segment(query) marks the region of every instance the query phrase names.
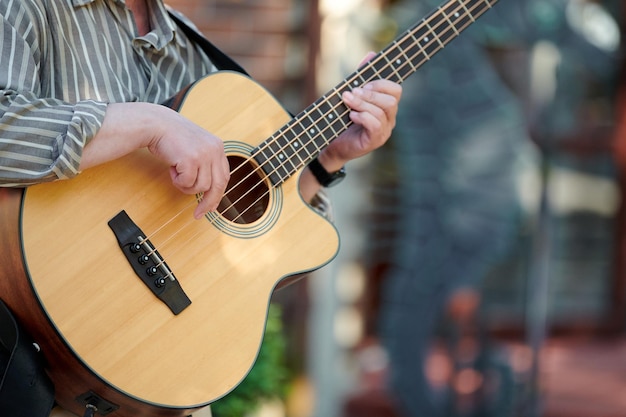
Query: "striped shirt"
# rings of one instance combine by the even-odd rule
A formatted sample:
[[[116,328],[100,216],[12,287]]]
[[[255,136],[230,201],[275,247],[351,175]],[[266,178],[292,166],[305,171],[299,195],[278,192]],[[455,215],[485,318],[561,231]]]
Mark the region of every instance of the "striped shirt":
[[[210,60],[199,47],[192,43],[172,20],[161,0],[150,1],[152,32],[139,37],[132,14],[122,0],[0,0],[0,186],[21,186],[58,179],[66,179],[77,175],[83,147],[95,136],[102,124],[108,103],[136,101],[162,103],[186,86],[215,69]]]

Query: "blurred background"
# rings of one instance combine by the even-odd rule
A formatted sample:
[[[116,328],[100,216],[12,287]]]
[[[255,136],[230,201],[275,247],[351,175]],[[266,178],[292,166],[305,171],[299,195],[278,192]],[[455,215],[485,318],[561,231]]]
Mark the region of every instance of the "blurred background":
[[[394,136],[382,150],[349,165],[347,180],[329,191],[342,241],[339,256],[328,266],[273,295],[266,335],[257,364],[241,386],[213,406],[214,416],[309,417],[539,417],[626,417],[626,258],[624,212],[626,145],[622,27],[626,23],[621,0],[502,0],[404,83],[404,95]],[[439,0],[172,0],[168,3],[188,15],[211,40],[240,63],[292,113],[297,113],[351,74],[368,50],[378,51],[441,4]],[[464,1],[476,8],[483,0]]]

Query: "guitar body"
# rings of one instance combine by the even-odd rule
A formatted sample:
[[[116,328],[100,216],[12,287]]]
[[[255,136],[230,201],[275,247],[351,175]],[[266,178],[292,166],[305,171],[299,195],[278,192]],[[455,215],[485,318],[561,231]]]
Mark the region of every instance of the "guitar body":
[[[196,221],[192,215],[197,199],[181,194],[171,185],[168,167],[143,150],[85,172],[71,180],[38,185],[22,190],[0,188],[0,295],[39,344],[49,364],[49,372],[55,384],[57,403],[81,416],[87,403],[97,406],[98,414],[119,417],[183,417],[229,393],[250,371],[261,345],[270,296],[281,279],[315,270],[333,259],[340,243],[335,228],[303,202],[297,186],[302,167],[352,123],[341,93],[379,78],[402,82],[495,4],[498,0],[450,0],[412,27],[372,59],[293,119],[262,87],[239,73],[221,72],[202,79],[176,97],[170,107],[224,140],[232,177],[218,212]]]
[[[90,391],[118,407],[110,416],[183,416],[227,394],[245,377],[255,361],[262,340],[269,301],[276,284],[286,277],[314,270],[332,260],[338,249],[338,236],[334,227],[302,201],[297,184],[299,175],[294,175],[277,188],[260,176],[259,196],[252,198],[255,215],[238,217],[211,215],[194,221],[195,196],[183,195],[171,185],[168,168],[143,149],[111,163],[87,170],[72,180],[36,185],[23,190],[0,190],[0,220],[3,232],[0,283],[2,297],[36,338],[49,362],[59,404],[82,415],[85,406],[75,399]],[[213,74],[197,82],[184,95],[179,112],[224,140],[231,164],[248,161],[251,150],[291,119],[287,112],[260,86],[240,74],[225,72]],[[134,273],[108,222],[123,210],[145,234],[174,275],[191,303],[176,315]],[[246,177],[255,172],[254,161],[249,161]],[[241,180],[239,173],[231,176],[231,182]]]

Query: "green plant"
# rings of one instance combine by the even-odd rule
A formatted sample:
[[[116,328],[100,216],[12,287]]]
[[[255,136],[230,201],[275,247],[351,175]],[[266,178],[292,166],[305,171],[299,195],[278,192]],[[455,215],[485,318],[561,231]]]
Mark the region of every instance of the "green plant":
[[[246,378],[230,393],[210,406],[214,417],[243,417],[255,411],[263,401],[278,398],[284,398],[286,391],[289,373],[284,361],[285,357],[286,341],[283,333],[282,320],[282,312],[279,306],[270,304],[264,337],[257,360]]]

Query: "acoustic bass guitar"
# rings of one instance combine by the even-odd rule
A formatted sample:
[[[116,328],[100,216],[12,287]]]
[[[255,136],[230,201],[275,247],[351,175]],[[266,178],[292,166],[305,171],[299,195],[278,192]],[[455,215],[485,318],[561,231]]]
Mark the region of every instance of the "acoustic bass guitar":
[[[402,34],[373,59],[293,118],[259,85],[240,73],[218,72],[200,80],[179,94],[172,108],[224,140],[231,171],[231,180],[219,209],[197,222],[191,215],[197,199],[180,193],[170,183],[168,167],[142,149],[115,161],[84,172],[74,179],[0,191],[0,295],[40,345],[56,388],[56,402],[82,416],[86,408],[97,409],[97,414],[121,417],[182,417],[226,395],[243,380],[253,365],[261,345],[270,296],[282,279],[316,270],[334,258],[340,244],[336,229],[302,200],[298,188],[298,175],[336,136],[350,127],[349,111],[340,99],[343,92],[379,78],[402,82],[495,4],[497,0],[450,0]]]

